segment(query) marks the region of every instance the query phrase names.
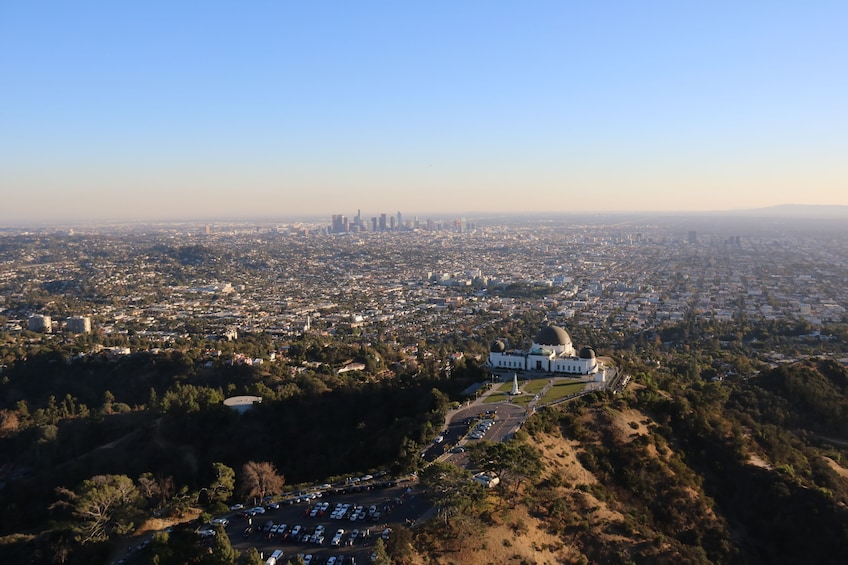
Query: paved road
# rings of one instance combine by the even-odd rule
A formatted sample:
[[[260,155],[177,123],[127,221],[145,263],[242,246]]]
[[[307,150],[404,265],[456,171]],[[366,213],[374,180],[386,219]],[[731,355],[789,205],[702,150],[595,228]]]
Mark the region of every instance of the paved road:
[[[433,461],[437,459],[450,462],[467,468],[468,458],[466,454],[457,450],[458,447],[464,448],[468,443],[478,441],[468,437],[468,433],[473,426],[474,422],[481,418],[490,418],[495,423],[485,433],[482,439],[495,442],[509,440],[526,418],[526,408],[505,402],[500,403],[482,404],[476,403],[452,412],[446,425],[445,439],[442,443],[431,445],[423,454],[425,461]]]
[[[498,411],[494,416],[495,424],[488,430],[482,439],[492,441],[505,441],[511,438],[531,413],[535,410],[544,394],[555,384],[563,380],[574,382],[586,382],[585,393],[604,387],[604,385],[587,379],[578,379],[558,377],[551,377],[543,390],[525,407],[512,404],[507,401],[495,403],[486,403],[485,399],[499,389],[494,386],[480,397],[450,412],[447,416],[443,441],[437,444],[431,444],[421,455],[428,462],[439,460],[448,461],[463,467],[468,467],[468,457],[463,453],[457,453],[457,447],[463,447],[470,442],[478,441],[467,437],[469,427],[475,418],[487,416],[485,412]],[[607,367],[608,379],[615,376],[615,367]],[[564,402],[580,395],[575,395],[555,402]]]

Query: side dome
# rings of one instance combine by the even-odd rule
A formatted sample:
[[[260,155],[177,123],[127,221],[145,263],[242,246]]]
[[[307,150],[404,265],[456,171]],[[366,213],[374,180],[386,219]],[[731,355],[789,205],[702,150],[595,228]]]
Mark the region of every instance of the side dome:
[[[533,341],[539,345],[558,346],[568,345],[571,343],[571,339],[568,333],[563,329],[557,326],[550,325],[542,328]]]
[[[492,352],[500,353],[505,351],[506,347],[503,341],[499,340],[497,340],[492,343],[490,350]]]
[[[596,356],[595,351],[590,347],[583,347],[578,354],[581,359],[594,359]]]

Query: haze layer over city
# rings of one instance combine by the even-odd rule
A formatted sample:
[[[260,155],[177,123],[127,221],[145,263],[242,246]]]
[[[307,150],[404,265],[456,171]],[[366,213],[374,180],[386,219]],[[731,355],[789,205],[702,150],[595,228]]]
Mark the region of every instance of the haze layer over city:
[[[848,67],[844,38],[845,3],[646,2],[632,5],[542,1],[524,5],[508,2],[348,3],[249,2],[238,6],[215,3],[153,1],[138,5],[109,2],[5,2],[0,9],[0,69],[9,88],[0,89],[0,225],[115,220],[229,219],[319,217],[360,207],[368,213],[402,210],[407,214],[552,212],[717,211],[788,205],[848,205],[846,154],[848,147],[848,83],[840,70]]]

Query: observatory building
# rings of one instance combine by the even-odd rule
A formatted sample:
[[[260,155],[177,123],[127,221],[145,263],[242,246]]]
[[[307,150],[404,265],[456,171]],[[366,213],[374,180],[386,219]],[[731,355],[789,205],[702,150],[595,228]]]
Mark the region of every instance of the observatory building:
[[[549,325],[542,328],[535,338],[530,350],[508,350],[503,340],[496,340],[490,348],[488,368],[491,372],[503,378],[514,373],[530,373],[527,377],[556,375],[567,376],[584,376],[598,374],[599,368],[594,349],[585,346],[577,353],[574,348],[569,334],[561,327]]]

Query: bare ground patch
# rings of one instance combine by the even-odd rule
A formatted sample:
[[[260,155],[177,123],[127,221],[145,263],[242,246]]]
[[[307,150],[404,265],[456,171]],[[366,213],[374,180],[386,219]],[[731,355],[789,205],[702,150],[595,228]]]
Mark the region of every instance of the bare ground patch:
[[[548,533],[543,523],[534,517],[529,515],[525,507],[519,506],[515,508],[506,509],[496,518],[499,523],[486,527],[479,537],[466,544],[458,551],[442,554],[430,563],[442,565],[477,565],[533,563],[538,565],[568,563],[576,562],[582,554],[566,543],[558,536]]]
[[[768,470],[772,470],[774,469],[773,465],[764,459],[763,457],[756,453],[749,454],[748,463],[755,466]]]
[[[542,435],[540,440],[535,446],[540,450],[546,468],[549,472],[553,470],[560,473],[565,481],[574,485],[597,483],[597,478],[583,466],[577,458],[579,442],[549,435]]]
[[[167,518],[150,518],[139,526],[134,535],[141,536],[145,534],[163,530],[176,524],[196,520],[200,515],[202,511],[198,508],[190,508],[181,517]]]
[[[841,477],[848,480],[848,469],[845,468],[839,465],[836,461],[829,457],[824,457],[830,467]]]

